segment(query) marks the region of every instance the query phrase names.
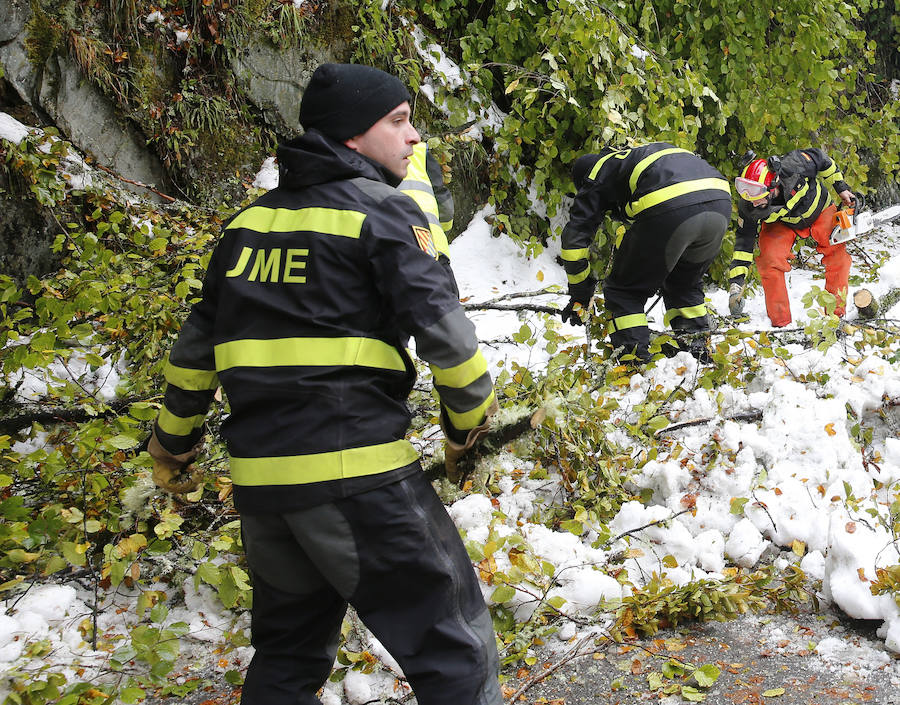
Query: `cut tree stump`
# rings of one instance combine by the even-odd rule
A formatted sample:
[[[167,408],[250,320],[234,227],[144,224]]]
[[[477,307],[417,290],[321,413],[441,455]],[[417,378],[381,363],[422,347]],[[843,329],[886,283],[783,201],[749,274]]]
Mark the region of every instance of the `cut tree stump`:
[[[874,318],[878,313],[879,307],[878,302],[868,289],[859,289],[853,296],[853,300],[861,318],[868,319]]]

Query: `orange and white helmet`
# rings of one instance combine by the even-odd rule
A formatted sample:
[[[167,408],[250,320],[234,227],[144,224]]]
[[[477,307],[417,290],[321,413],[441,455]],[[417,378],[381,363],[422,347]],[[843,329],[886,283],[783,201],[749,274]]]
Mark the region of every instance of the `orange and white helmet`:
[[[754,159],[744,168],[740,176],[735,179],[735,187],[740,197],[751,202],[757,201],[769,195],[770,191],[774,186],[775,173],[769,169],[766,159]]]

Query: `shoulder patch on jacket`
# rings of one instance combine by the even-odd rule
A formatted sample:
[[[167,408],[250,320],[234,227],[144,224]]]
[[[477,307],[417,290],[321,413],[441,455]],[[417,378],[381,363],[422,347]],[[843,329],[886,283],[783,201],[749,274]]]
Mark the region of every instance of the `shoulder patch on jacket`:
[[[436,259],[438,259],[438,252],[434,243],[430,230],[427,228],[413,225],[411,228],[419,246],[424,252]]]

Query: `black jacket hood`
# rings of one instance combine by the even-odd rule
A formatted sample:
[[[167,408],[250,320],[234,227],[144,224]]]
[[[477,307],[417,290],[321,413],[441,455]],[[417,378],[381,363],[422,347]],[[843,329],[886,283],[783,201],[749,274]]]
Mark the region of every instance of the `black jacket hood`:
[[[302,136],[279,145],[276,152],[279,169],[279,186],[287,188],[302,188],[336,181],[362,177],[387,183],[395,187],[402,181],[386,167],[313,129],[308,131]]]

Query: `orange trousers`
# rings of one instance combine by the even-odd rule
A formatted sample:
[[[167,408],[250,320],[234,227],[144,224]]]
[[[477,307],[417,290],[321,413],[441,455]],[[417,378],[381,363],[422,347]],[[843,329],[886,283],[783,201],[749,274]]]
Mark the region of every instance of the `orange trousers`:
[[[780,327],[788,325],[792,319],[784,274],[791,270],[790,260],[794,258],[792,248],[796,237],[813,237],[825,268],[825,289],[837,298],[835,314],[841,316],[845,313],[851,258],[843,243],[832,247],[829,243],[829,238],[834,226],[836,207],[830,204],[810,227],[797,231],[780,222],[762,224],[759,240],[760,255],[755,259],[764,290],[767,314],[773,326]]]

